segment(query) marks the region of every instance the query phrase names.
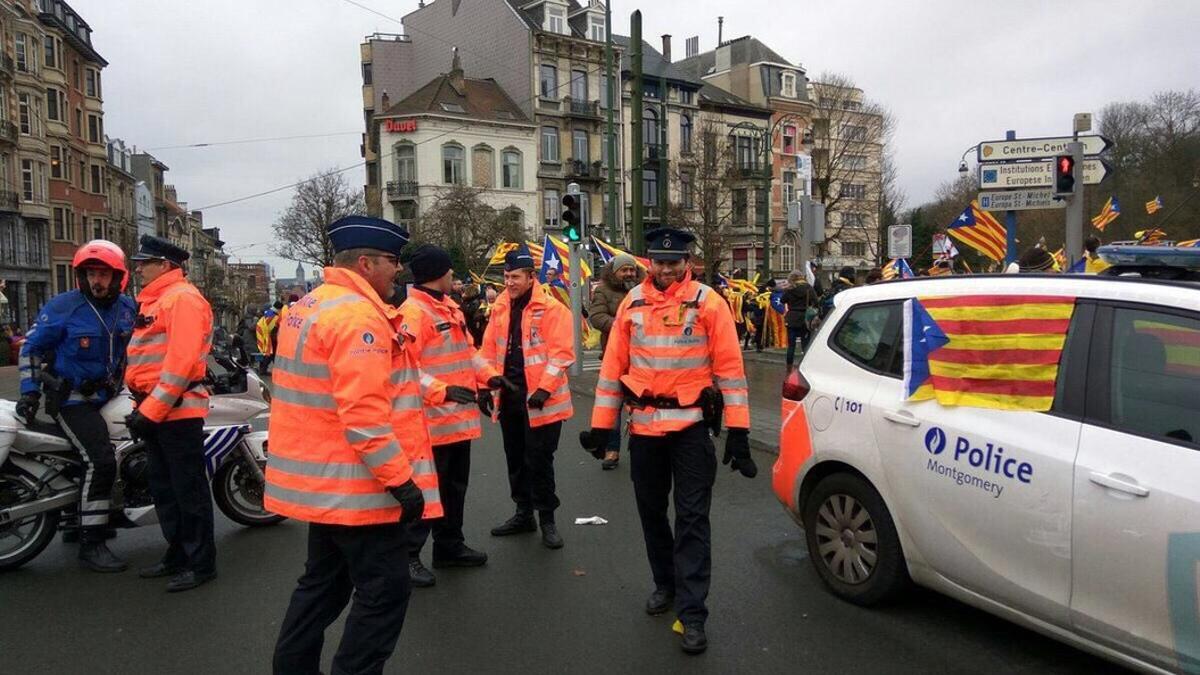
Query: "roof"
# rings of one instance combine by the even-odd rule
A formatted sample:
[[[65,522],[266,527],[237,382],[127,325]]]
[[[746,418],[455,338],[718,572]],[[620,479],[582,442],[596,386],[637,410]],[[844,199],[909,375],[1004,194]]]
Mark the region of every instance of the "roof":
[[[380,117],[402,116],[420,114],[431,114],[512,124],[528,124],[529,120],[521,109],[494,79],[475,79],[462,77],[460,70],[440,75],[401,101],[389,107]],[[461,78],[461,91],[454,83],[455,78]]]
[[[744,65],[763,62],[767,62],[791,65],[804,73],[803,67],[788,60],[757,39],[751,36],[744,36],[725,42],[723,46],[729,46],[731,64]],[[702,77],[710,72],[715,68],[716,58],[716,50],[711,50],[680,61],[676,64],[678,68],[693,77]]]
[[[541,4],[527,9],[521,7],[531,4],[531,0],[505,0],[513,10],[526,24],[532,30],[541,31],[544,24]],[[567,22],[573,37],[582,38],[587,38],[587,27],[583,22],[575,20],[575,15],[587,8],[575,0],[567,0]]]
[[[773,114],[772,110],[754,104],[710,83],[705,83],[700,90],[700,101],[702,106],[706,104],[716,107],[735,109],[739,111],[754,114],[760,114],[764,117],[769,117]]]
[[[704,84],[700,78],[681,69],[674,63],[665,60],[662,54],[643,40],[642,45],[642,62],[644,76],[674,81],[680,83],[689,84],[699,87]],[[614,45],[622,49],[621,68],[622,73],[632,73],[630,49],[632,44],[631,37],[618,35],[614,33],[613,38]]]

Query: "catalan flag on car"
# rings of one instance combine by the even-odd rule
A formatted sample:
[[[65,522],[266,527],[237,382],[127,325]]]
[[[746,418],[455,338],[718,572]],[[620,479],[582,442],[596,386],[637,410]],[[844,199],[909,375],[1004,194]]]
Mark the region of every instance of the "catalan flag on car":
[[[989,213],[981,209],[977,201],[973,201],[947,228],[947,233],[961,242],[977,250],[994,261],[1004,261],[1007,245],[1007,237],[1005,228]]]
[[[1038,295],[970,295],[949,297],[925,297],[906,301],[904,312],[904,369],[905,395],[908,400],[935,400],[946,406],[967,406],[1007,410],[1045,411],[1052,408],[1060,359],[1075,303],[1075,297]]]
[[[1118,200],[1114,197],[1110,197],[1105,203],[1100,213],[1091,219],[1092,225],[1102,232],[1104,231],[1108,224],[1115,220],[1120,214],[1120,208]]]
[[[1156,196],[1154,199],[1146,203],[1145,207],[1147,214],[1153,214],[1162,209],[1164,204],[1160,196]]]

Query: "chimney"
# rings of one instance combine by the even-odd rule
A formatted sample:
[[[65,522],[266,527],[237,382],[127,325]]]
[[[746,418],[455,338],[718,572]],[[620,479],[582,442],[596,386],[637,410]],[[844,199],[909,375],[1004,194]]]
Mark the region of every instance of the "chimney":
[[[718,40],[717,42],[718,46],[723,45],[723,27],[724,17],[719,15],[718,20]]]
[[[385,113],[390,107],[390,100],[388,92],[384,90],[381,97],[381,111]]]
[[[457,47],[453,47],[452,69],[449,74],[450,84],[460,96],[465,96],[465,80]]]
[[[662,53],[664,60],[668,63],[672,62],[671,45],[671,40],[672,36],[669,34],[664,34],[662,37]]]
[[[685,42],[685,58],[690,58],[697,55],[699,52],[698,46],[699,36],[695,36],[688,38]]]

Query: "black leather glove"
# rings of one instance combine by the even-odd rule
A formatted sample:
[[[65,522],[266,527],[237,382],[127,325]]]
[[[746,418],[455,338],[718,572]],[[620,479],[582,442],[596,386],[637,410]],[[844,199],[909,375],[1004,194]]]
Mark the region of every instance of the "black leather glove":
[[[420,518],[423,513],[425,502],[422,492],[412,479],[400,485],[389,489],[393,497],[401,504],[402,510],[400,524],[408,524]]]
[[[490,388],[494,389],[498,389],[502,387],[510,392],[514,393],[518,391],[519,387],[509,379],[503,376],[496,376],[489,379],[487,383]]]
[[[581,446],[596,459],[601,459],[605,456],[608,443],[613,430],[601,428],[593,428],[589,431],[581,431],[579,435]]]
[[[152,433],[157,426],[157,424],[136,410],[125,418],[125,423],[131,434],[135,439],[144,438]]]
[[[535,390],[528,400],[528,407],[532,409],[542,410],[551,393],[543,389],[540,388]]]
[[[484,416],[489,418],[492,416],[494,403],[492,393],[488,390],[480,390],[478,393],[477,403],[481,412]]]
[[[445,397],[446,401],[461,404],[470,404],[476,402],[476,392],[472,389],[459,386],[451,385],[446,388]]]
[[[738,470],[744,477],[753,478],[757,475],[757,467],[750,454],[748,439],[748,429],[728,428],[725,449],[722,463],[730,466],[731,470]]]
[[[22,394],[15,407],[15,413],[17,417],[23,419],[27,425],[32,425],[36,417],[40,402],[40,394],[35,392]]]

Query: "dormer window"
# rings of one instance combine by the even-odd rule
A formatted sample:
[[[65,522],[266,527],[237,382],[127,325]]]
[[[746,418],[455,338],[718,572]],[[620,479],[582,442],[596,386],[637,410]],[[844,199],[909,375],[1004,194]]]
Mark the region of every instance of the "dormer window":
[[[782,72],[781,92],[782,96],[789,98],[796,98],[796,73],[789,71]]]
[[[566,8],[564,7],[546,4],[545,9],[545,30],[552,33],[561,34],[567,34],[566,25]]]
[[[589,15],[589,39],[598,42],[603,42],[606,40],[605,25],[605,20],[603,16]]]

